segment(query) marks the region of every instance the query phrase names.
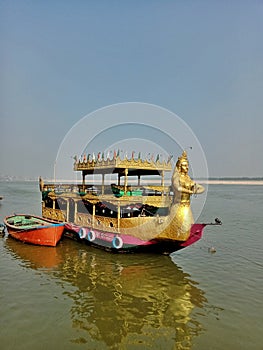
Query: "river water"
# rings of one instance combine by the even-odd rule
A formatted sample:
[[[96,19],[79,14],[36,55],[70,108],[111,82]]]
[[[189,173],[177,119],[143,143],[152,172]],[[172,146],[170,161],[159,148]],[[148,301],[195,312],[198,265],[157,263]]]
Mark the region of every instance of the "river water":
[[[171,349],[256,350],[263,349],[262,334],[263,308],[262,298],[263,284],[263,268],[262,255],[263,239],[262,226],[263,193],[262,186],[210,185],[205,207],[198,221],[209,222],[218,216],[224,221],[222,227],[208,226],[205,230],[203,239],[192,246],[169,256],[146,254],[121,255],[108,253],[65,238],[54,248],[32,246],[20,243],[5,235],[0,238],[0,321],[0,342],[2,350],[71,349]],[[0,195],[4,197],[0,205],[0,223],[5,216],[17,212],[41,214],[41,197],[36,182],[1,182]]]

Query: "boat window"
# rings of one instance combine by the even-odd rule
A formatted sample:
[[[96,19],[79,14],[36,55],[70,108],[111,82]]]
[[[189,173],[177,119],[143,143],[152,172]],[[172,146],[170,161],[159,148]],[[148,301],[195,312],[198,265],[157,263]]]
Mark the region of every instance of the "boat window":
[[[102,203],[100,202],[96,204],[96,215],[102,216],[111,217],[117,218],[117,207],[114,205],[106,202]]]
[[[47,197],[44,202],[45,202],[45,207],[49,208],[53,208],[53,200],[51,198]]]
[[[77,202],[77,211],[80,213],[88,214],[92,214],[92,204],[88,203],[90,202],[80,200],[80,201]]]
[[[62,199],[63,198],[58,198],[56,201],[55,206],[56,204],[56,209],[65,210],[67,210],[67,204],[66,200]]]

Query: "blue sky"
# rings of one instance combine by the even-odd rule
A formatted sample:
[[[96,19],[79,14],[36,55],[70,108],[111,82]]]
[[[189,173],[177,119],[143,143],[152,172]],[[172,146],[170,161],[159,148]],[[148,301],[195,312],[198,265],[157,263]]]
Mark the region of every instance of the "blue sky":
[[[187,123],[196,135],[205,153],[210,176],[263,176],[263,163],[262,159],[263,109],[263,1],[205,1],[200,0],[174,1],[32,1],[0,1],[0,121],[1,133],[0,174],[51,177],[58,149],[65,135],[83,116],[108,105],[134,101],[158,105],[175,113]]]

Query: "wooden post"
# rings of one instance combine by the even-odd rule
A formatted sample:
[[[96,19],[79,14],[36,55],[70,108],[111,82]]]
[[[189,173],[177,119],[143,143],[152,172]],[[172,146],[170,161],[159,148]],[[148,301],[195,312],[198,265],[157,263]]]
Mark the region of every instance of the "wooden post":
[[[124,192],[126,195],[127,190],[128,178],[127,180],[128,172],[128,168],[125,168],[125,178],[124,182],[125,180],[124,185]]]
[[[95,204],[93,204],[93,208],[92,219],[92,227],[94,227],[95,211]]]
[[[74,224],[76,222],[77,208],[77,201],[75,201],[74,204]]]
[[[164,194],[164,170],[162,170],[162,188],[163,186],[162,193],[162,197]]]
[[[84,193],[85,189],[85,175],[83,170],[82,172],[82,190]]]
[[[117,228],[119,232],[120,229],[120,201],[118,201],[118,205],[117,220]]]
[[[68,222],[69,220],[69,200],[67,200],[67,205],[66,214],[66,218]]]
[[[102,174],[102,196],[104,193],[104,186],[105,178],[105,174]]]

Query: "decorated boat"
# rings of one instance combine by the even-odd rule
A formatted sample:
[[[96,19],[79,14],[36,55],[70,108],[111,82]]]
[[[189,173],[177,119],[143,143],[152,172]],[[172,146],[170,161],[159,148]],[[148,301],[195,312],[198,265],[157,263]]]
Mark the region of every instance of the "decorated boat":
[[[82,173],[82,184],[72,184],[45,183],[40,177],[40,189],[42,193],[42,214],[44,218],[60,221],[65,221],[65,235],[71,238],[81,240],[91,245],[112,251],[120,252],[150,251],[168,254],[186,247],[199,240],[207,223],[194,223],[190,202],[191,196],[195,194],[201,194],[205,190],[203,186],[194,182],[188,174],[189,163],[185,150],[172,170],[171,158],[166,161],[144,159],[131,157],[131,159],[122,159],[115,154],[112,159],[101,157],[83,157],[79,160],[75,157],[74,170]],[[169,185],[165,184],[165,174],[173,172]],[[106,176],[116,179],[114,183],[107,183]],[[144,177],[153,177],[157,180],[142,181]],[[98,177],[101,179],[99,185],[93,180]],[[219,221],[210,224],[220,224]],[[87,176],[92,179],[87,181]]]
[[[23,214],[15,215],[5,217],[4,222],[10,236],[22,242],[36,245],[49,246],[53,247],[57,245],[61,238],[63,234],[64,228],[64,223],[59,223],[46,219],[36,216]]]

